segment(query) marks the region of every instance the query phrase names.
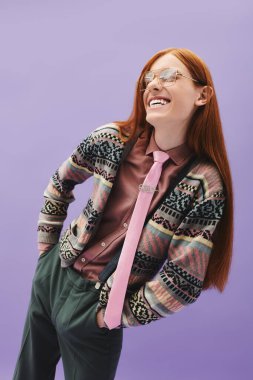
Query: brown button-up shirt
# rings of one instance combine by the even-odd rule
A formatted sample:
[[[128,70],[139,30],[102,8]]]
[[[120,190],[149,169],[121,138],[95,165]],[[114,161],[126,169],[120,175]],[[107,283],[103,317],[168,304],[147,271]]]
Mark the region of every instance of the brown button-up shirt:
[[[76,260],[73,266],[82,276],[91,280],[98,281],[98,275],[115,254],[117,247],[123,243],[135,204],[139,191],[139,185],[143,183],[147,174],[154,162],[153,157],[153,151],[158,150],[162,150],[156,143],[154,135],[154,127],[148,126],[140,135],[132,148],[120,166],[118,170],[115,182],[113,186],[102,216],[99,227],[96,233],[87,244],[84,251]],[[171,156],[163,165],[162,172],[157,187],[158,191],[155,191],[148,212],[152,211],[156,206],[163,195],[168,188],[172,177],[176,176],[180,169],[191,157],[193,153],[186,142],[178,146],[168,150],[163,150]],[[129,283],[132,281],[130,277]]]

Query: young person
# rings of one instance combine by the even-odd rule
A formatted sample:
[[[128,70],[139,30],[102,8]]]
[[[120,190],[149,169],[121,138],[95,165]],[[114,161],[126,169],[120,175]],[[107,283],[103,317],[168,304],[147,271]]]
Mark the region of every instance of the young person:
[[[47,380],[54,379],[57,362],[61,356],[66,380],[107,380],[114,379],[122,348],[124,328],[146,325],[176,312],[197,300],[202,290],[215,287],[222,293],[227,282],[232,256],[233,228],[233,193],[231,175],[227,156],[214,86],[209,70],[201,58],[187,48],[169,48],[157,52],[145,65],[137,82],[133,110],[128,120],[104,124],[91,132],[53,174],[44,192],[44,203],[39,215],[38,228],[38,247],[40,254],[32,286],[31,299],[25,324],[21,347],[13,380]],[[112,328],[105,322],[105,317],[116,277],[139,195],[143,191],[152,192],[152,197],[138,241],[129,277],[119,324]],[[92,193],[86,205],[80,214],[61,235],[69,204],[74,201],[73,188],[93,176],[94,185]],[[161,165],[161,172],[156,187],[151,190],[142,184],[153,166],[156,152],[163,154],[166,159]]]

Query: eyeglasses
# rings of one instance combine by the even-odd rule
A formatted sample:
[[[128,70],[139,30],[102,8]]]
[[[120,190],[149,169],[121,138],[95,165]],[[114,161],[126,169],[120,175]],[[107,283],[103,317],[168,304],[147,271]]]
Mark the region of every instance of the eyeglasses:
[[[157,75],[155,72],[158,72],[159,76],[158,75],[158,80],[161,85],[166,87],[171,86],[176,82],[178,76],[181,76],[192,80],[200,84],[204,84],[203,83],[199,81],[187,76],[183,74],[176,68],[164,68],[166,69],[151,70],[146,72],[144,76],[141,88],[141,92],[146,90],[148,85],[152,82]]]

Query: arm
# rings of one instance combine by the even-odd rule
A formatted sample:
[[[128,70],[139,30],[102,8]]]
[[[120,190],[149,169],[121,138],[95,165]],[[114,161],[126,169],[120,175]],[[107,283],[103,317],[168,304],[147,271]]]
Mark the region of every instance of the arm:
[[[168,254],[164,265],[161,271],[154,276],[152,280],[147,282],[138,290],[129,296],[125,298],[122,316],[122,322],[121,327],[131,327],[144,325],[179,311],[186,306],[196,301],[201,292],[204,279],[213,245],[213,235],[224,212],[225,198],[223,191],[213,193],[207,198],[196,203],[188,214],[182,221],[173,235],[168,250]],[[106,307],[109,293],[113,280],[113,273],[102,288],[100,293],[99,302],[97,309]]]
[[[95,134],[95,130],[88,135],[76,148],[72,153],[59,167],[50,178],[50,180],[43,194],[44,198],[43,206],[40,211],[37,230],[38,232],[38,249],[40,253],[42,253],[48,250],[58,242],[63,225],[67,215],[67,211],[69,204],[75,200],[73,192],[75,185],[80,184],[93,175],[95,162],[94,164]]]

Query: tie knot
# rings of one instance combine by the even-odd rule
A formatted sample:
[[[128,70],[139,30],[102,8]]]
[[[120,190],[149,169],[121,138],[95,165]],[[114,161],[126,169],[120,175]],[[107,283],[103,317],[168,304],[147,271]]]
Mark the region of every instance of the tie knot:
[[[165,152],[163,151],[154,151],[153,153],[154,161],[157,161],[162,163],[169,159],[170,156]]]

